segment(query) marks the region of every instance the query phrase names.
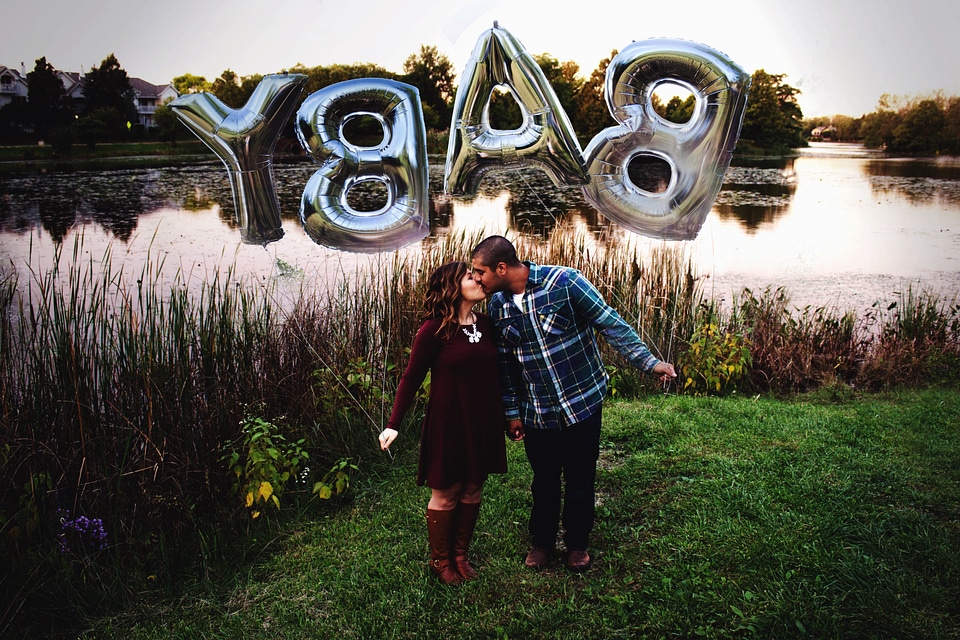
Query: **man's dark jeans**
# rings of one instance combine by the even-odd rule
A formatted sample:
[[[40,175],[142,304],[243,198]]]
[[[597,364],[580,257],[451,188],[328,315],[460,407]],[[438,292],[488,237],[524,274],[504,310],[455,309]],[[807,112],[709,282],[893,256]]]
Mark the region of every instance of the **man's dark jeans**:
[[[526,429],[524,441],[526,454],[534,475],[532,486],[533,505],[529,527],[532,545],[549,549],[555,548],[561,512],[561,496],[563,501],[563,515],[564,541],[568,550],[587,550],[595,515],[595,490],[596,464],[598,459],[602,409],[598,409],[589,419],[561,429]],[[566,488],[562,493],[562,483]]]

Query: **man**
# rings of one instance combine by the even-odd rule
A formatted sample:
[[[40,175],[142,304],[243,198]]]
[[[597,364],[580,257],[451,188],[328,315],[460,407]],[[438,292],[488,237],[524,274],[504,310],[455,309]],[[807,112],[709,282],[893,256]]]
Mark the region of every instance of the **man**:
[[[540,265],[518,259],[514,246],[503,236],[490,236],[477,245],[471,256],[474,277],[491,297],[487,310],[497,329],[501,378],[508,437],[522,441],[533,472],[532,494],[533,502],[529,526],[531,546],[525,561],[526,567],[545,568],[554,552],[561,514],[561,482],[565,482],[562,516],[568,569],[578,572],[587,570],[592,562],[587,548],[594,523],[596,464],[598,460],[602,402],[606,394],[607,375],[599,354],[596,336],[597,331],[633,365],[666,381],[677,376],[673,366],[654,357],[633,328],[605,303],[597,290],[579,271],[568,267]]]

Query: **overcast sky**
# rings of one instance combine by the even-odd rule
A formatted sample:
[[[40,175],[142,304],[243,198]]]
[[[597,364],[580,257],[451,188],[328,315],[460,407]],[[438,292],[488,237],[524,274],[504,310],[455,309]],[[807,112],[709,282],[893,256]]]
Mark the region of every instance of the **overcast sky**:
[[[533,54],[548,53],[561,61],[575,60],[586,77],[613,49],[621,49],[634,40],[662,37],[696,41],[722,52],[748,72],[764,68],[768,73],[785,74],[785,83],[802,90],[798,100],[805,116],[841,114],[857,116],[874,111],[883,93],[915,97],[942,90],[948,95],[960,95],[960,2],[956,0],[807,0],[803,2],[779,0],[689,0],[685,2],[518,0],[172,0],[144,3],[116,0],[7,0],[0,49],[0,64],[30,70],[42,55],[57,69],[87,72],[113,52],[128,74],[161,85],[186,72],[213,80],[228,68],[240,75],[276,73],[299,63],[309,66],[361,62],[373,63],[400,73],[404,60],[423,44],[435,46],[450,59],[459,77],[478,38],[497,21]]]

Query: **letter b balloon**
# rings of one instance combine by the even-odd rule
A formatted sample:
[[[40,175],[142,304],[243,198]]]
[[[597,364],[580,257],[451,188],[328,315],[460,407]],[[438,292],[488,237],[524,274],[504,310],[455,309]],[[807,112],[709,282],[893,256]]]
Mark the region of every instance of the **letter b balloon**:
[[[667,39],[650,39],[632,43],[612,60],[607,70],[605,89],[607,106],[619,125],[605,129],[595,136],[584,152],[591,182],[582,188],[586,199],[604,215],[627,229],[644,235],[673,240],[687,240],[696,237],[717,195],[740,133],[751,77],[719,52],[701,44]],[[654,111],[651,99],[657,87],[667,82],[689,89],[696,101],[693,114],[688,122],[680,124],[667,121]],[[649,192],[634,184],[627,173],[630,163],[643,155],[667,163],[671,171],[670,182],[662,193]]]
[[[375,252],[392,250],[426,237],[429,232],[428,174],[425,131],[418,90],[414,87],[394,80],[366,78],[341,82],[324,88],[308,96],[297,112],[297,135],[303,147],[321,166],[308,181],[301,198],[300,215],[304,229],[314,242],[331,248],[360,252]],[[382,184],[386,192],[386,205],[375,211],[358,211],[350,206],[347,196],[353,186],[366,181],[375,181]],[[344,127],[354,118],[371,118],[380,124],[383,134],[382,141],[372,146],[360,146],[344,135]]]

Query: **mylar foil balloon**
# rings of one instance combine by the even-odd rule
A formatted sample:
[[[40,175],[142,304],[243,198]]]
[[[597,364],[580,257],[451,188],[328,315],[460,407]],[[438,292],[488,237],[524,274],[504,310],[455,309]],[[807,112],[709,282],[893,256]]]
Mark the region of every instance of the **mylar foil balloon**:
[[[425,127],[418,90],[410,85],[387,79],[365,78],[330,85],[308,96],[297,112],[296,131],[302,146],[321,166],[309,179],[301,198],[300,217],[305,231],[317,243],[331,248],[360,252],[375,252],[395,249],[424,238],[429,233],[429,191]],[[357,211],[348,204],[347,196],[351,188],[360,183],[371,180],[381,182],[386,191],[386,204],[377,211]],[[344,126],[355,118],[374,118],[383,130],[382,141],[376,146],[358,146],[344,136]]]
[[[652,39],[631,43],[612,60],[607,70],[605,85],[606,101],[611,114],[621,124],[603,130],[594,137],[584,152],[591,182],[582,189],[587,200],[604,215],[629,230],[651,237],[674,240],[688,240],[696,237],[714,202],[739,136],[751,78],[748,74],[720,53],[704,45],[668,39]],[[690,121],[680,124],[669,122],[653,111],[652,97],[656,88],[665,82],[687,88],[695,97],[696,104]],[[671,168],[671,178],[665,190],[656,194],[640,188],[627,176],[630,163],[643,155],[664,162]]]
[[[240,229],[243,243],[264,245],[283,237],[279,203],[275,190],[273,176],[273,154],[279,135],[292,113],[307,77],[301,74],[278,74],[265,76],[258,85],[243,108],[230,109],[211,93],[187,94],[173,101],[170,106],[181,121],[220,157],[226,167],[230,180]]]
[[[481,36],[465,69],[455,99],[443,187],[448,194],[475,194],[483,175],[492,170],[536,166],[546,171],[555,184],[585,184],[587,180],[581,148],[570,122],[555,93],[536,61],[511,34],[494,23],[494,27]],[[506,131],[493,129],[489,123],[488,109],[493,90],[500,86],[506,87],[517,100],[523,114],[523,123],[519,129]]]

